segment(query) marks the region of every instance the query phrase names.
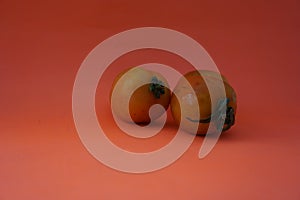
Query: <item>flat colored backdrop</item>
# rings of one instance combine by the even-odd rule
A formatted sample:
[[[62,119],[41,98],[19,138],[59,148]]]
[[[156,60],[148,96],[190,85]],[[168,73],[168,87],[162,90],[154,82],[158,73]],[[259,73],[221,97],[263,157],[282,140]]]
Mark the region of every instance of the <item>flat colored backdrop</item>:
[[[33,199],[152,199],[300,199],[300,126],[300,79],[300,38],[300,2],[296,0],[278,1],[148,1],[68,1],[0,0],[0,200]],[[212,57],[222,73],[226,76],[237,92],[238,96],[238,112],[236,125],[227,133],[222,136],[210,155],[200,161],[197,157],[203,138],[197,137],[190,148],[178,161],[166,168],[155,172],[141,175],[118,172],[103,165],[91,156],[80,141],[72,117],[72,92],[74,80],[81,63],[90,51],[103,40],[119,32],[129,29],[143,26],[152,26],[169,28],[185,33],[202,44]],[[185,62],[174,55],[158,51],[137,51],[122,57],[113,63],[107,71],[107,76],[100,81],[96,97],[99,120],[108,131],[109,137],[118,145],[128,150],[147,151],[156,149],[167,143],[173,136],[176,130],[171,121],[164,131],[149,141],[133,140],[123,134],[116,128],[111,116],[108,103],[108,94],[113,77],[122,69],[132,65],[156,61],[171,65],[180,70],[185,71],[187,66]]]

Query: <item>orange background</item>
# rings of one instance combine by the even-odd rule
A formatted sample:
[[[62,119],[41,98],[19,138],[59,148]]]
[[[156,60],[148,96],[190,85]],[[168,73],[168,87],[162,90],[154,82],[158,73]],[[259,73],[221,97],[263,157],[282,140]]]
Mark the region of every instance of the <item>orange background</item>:
[[[29,199],[300,199],[300,145],[299,108],[300,96],[300,62],[299,58],[300,46],[299,31],[300,15],[300,4],[298,0],[278,1],[179,1],[109,1],[29,1],[1,0],[0,5],[0,200]],[[229,80],[238,93],[238,112],[236,125],[227,133],[222,136],[213,150],[207,157],[201,160],[197,157],[203,138],[197,137],[187,152],[175,163],[164,169],[149,174],[127,174],[110,169],[94,159],[82,145],[75,128],[72,116],[72,89],[76,74],[83,60],[92,49],[102,41],[119,32],[132,28],[153,26],[170,28],[184,33],[197,40],[209,52],[221,71]],[[181,59],[168,59],[170,55],[156,51],[147,56],[147,52],[132,54],[122,57],[111,66],[107,72],[111,76],[100,81],[99,90],[103,89],[103,97],[96,96],[103,125],[110,130],[112,141],[125,148],[131,149],[133,144],[114,127],[107,104],[108,88],[104,87],[103,82],[111,83],[111,77],[121,68],[130,64],[156,60],[173,65],[184,71],[185,65]],[[175,128],[170,120],[166,130],[150,141],[148,146],[134,141],[136,151],[152,150],[171,139]]]

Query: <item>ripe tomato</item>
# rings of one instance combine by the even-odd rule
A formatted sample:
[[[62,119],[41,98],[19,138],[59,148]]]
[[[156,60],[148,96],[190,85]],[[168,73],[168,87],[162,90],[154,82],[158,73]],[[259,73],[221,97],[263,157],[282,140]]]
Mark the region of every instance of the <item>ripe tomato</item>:
[[[189,132],[195,132],[196,129],[196,134],[201,135],[206,134],[210,123],[214,122],[215,127],[226,131],[234,124],[237,105],[236,102],[236,94],[233,88],[229,84],[224,76],[219,76],[216,72],[199,70],[201,71],[193,71],[186,74],[179,80],[173,92],[171,100],[171,112],[176,124],[180,124],[183,129]],[[220,113],[221,106],[226,106],[226,116],[221,116]],[[224,84],[226,98],[222,100],[221,85]],[[221,117],[225,117],[225,122],[222,128],[218,123]],[[210,95],[206,82],[212,87],[212,92]],[[216,108],[212,114],[212,106]],[[215,102],[211,102],[213,98]],[[204,80],[205,77],[206,83]]]
[[[160,109],[155,111],[151,114],[152,119],[156,119],[162,115],[167,109],[169,105],[171,96],[168,83],[166,79],[159,73],[148,70],[142,68],[134,67],[135,68],[130,68],[120,73],[115,79],[112,86],[111,93],[111,104],[112,110],[116,116],[125,121],[130,122],[134,122],[138,124],[149,123],[151,120],[149,115],[149,111],[152,106],[156,104],[160,104],[165,110]],[[125,99],[129,100],[129,105],[127,100]]]

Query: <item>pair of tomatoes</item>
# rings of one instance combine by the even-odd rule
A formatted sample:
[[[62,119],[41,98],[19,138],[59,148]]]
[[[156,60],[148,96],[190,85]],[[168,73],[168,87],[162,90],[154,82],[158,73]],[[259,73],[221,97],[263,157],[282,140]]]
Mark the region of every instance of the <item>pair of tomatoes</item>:
[[[207,133],[208,128],[211,124],[217,129],[224,131],[228,130],[235,122],[235,118],[237,105],[236,100],[236,94],[234,90],[230,85],[225,77],[215,72],[203,70],[196,70],[188,73],[181,77],[178,82],[173,91],[171,93],[167,80],[161,74],[141,68],[135,67],[126,70],[119,74],[114,80],[111,92],[111,105],[113,113],[122,120],[139,124],[146,124],[153,120],[158,118],[167,110],[170,105],[173,118],[179,127],[186,131],[200,135]],[[150,119],[149,112],[151,107],[158,104],[165,108],[152,113]]]

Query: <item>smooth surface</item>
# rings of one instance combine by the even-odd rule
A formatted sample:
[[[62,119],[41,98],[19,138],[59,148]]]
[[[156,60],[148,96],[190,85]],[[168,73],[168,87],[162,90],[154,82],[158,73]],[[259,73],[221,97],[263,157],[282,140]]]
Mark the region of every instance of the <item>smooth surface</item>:
[[[178,3],[171,1],[88,1],[14,1],[2,0],[0,4],[0,200],[31,199],[282,199],[300,199],[300,145],[300,111],[299,54],[300,50],[299,27],[300,20],[299,1],[271,1],[263,3],[259,1],[186,1]],[[184,33],[195,39],[206,48],[222,72],[237,91],[238,99],[238,113],[236,125],[227,133],[223,135],[211,153],[201,161],[197,157],[203,138],[197,137],[186,153],[175,164],[156,172],[139,175],[122,173],[108,168],[93,158],[83,146],[76,131],[72,116],[72,89],[76,74],[82,62],[89,52],[103,40],[121,31],[142,26],[154,26],[170,28]],[[112,120],[108,102],[109,88],[113,77],[123,68],[149,62],[161,62],[172,66],[182,72],[188,71],[190,66],[183,60],[165,52],[147,50],[134,52],[124,56],[112,64],[99,84],[96,97],[99,120],[108,132],[108,137],[117,145],[130,151],[145,152],[154,150],[166,144],[174,135],[176,128],[170,118],[164,131],[155,137],[144,140],[133,139],[119,131]]]

